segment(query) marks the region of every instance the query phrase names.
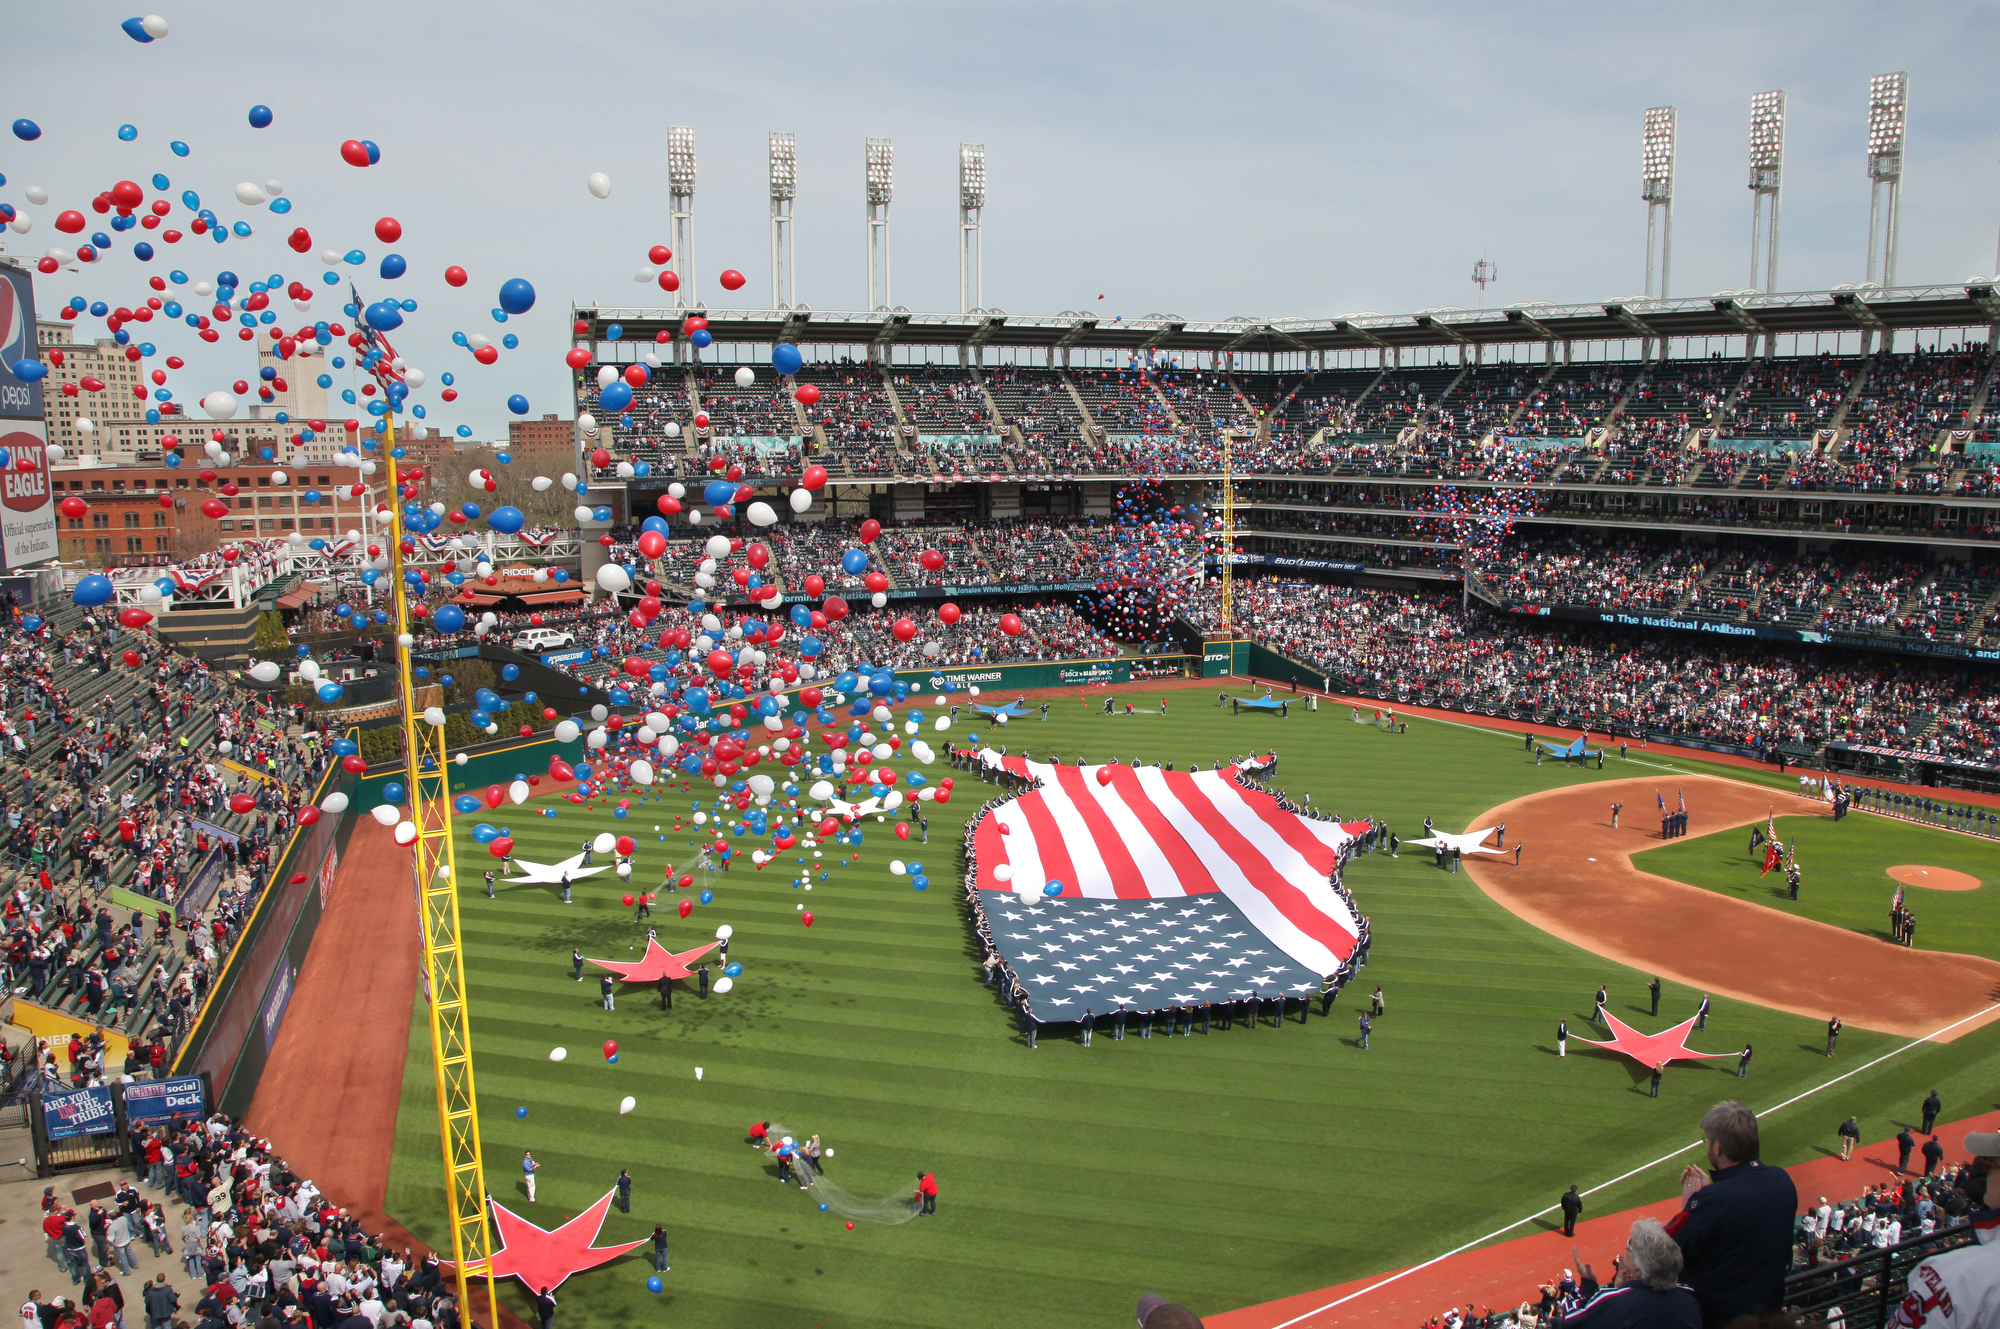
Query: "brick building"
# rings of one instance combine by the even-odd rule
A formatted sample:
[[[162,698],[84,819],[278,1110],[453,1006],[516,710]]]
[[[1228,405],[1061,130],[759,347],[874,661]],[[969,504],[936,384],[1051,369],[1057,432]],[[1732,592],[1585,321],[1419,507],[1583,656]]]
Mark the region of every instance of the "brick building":
[[[351,530],[373,530],[372,509],[382,492],[378,482],[367,498],[338,498],[335,485],[352,485],[357,477],[352,470],[307,471],[291,475],[292,485],[272,486],[270,467],[218,469],[214,485],[202,484],[199,465],[191,461],[178,468],[159,466],[59,466],[51,468],[51,495],[58,504],[71,495],[84,498],[91,508],[82,518],[57,517],[63,558],[97,566],[160,564],[178,561],[235,539],[282,536],[296,531],[311,537],[331,538]],[[229,505],[231,513],[218,519],[203,515],[200,504],[211,496]],[[310,488],[322,494],[318,504],[307,504],[301,496]],[[225,495],[220,487],[226,480],[239,486],[237,495]]]
[[[538,420],[509,420],[508,451],[517,464],[528,463],[529,469],[556,473],[575,470],[577,453],[574,438],[574,421],[546,413]]]

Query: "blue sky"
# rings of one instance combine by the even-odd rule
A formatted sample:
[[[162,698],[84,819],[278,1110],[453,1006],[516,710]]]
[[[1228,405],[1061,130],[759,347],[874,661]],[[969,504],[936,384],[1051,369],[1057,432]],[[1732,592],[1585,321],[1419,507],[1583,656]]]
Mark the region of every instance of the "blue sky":
[[[511,392],[565,414],[562,360],[569,302],[658,303],[658,288],[631,280],[649,245],[668,240],[665,126],[692,125],[701,158],[696,210],[702,296],[715,305],[769,302],[765,142],[770,129],[799,135],[798,298],[818,309],[857,308],[865,298],[863,138],[895,140],[894,302],[917,310],[956,309],[955,148],[983,140],[989,153],[986,302],[1015,314],[1322,316],[1478,303],[1468,273],[1482,255],[1500,267],[1490,303],[1610,299],[1642,288],[1644,209],[1637,197],[1640,113],[1673,103],[1681,115],[1673,293],[1702,294],[1748,283],[1749,209],[1744,146],[1750,95],[1774,87],[1790,93],[1781,286],[1802,290],[1862,279],[1867,218],[1863,149],[1868,76],[1908,69],[1912,104],[1899,280],[1916,285],[1992,273],[2000,218],[2000,119],[1985,64],[2000,29],[1993,4],[1466,5],[1010,3],[459,5],[188,3],[163,9],[171,35],[142,47],[117,28],[134,10],[86,1],[13,10],[0,120],[32,117],[46,132],[35,144],[0,136],[0,198],[37,216],[31,235],[6,235],[11,252],[36,256],[57,239],[53,216],[119,181],[163,173],[257,235],[222,246],[188,239],[149,266],[211,277],[218,268],[317,281],[321,266],[281,243],[298,223],[322,246],[367,250],[364,289],[419,301],[397,344],[429,374],[433,420],[498,433]],[[126,234],[102,267],[37,283],[45,311],[73,294],[125,304],[146,292]],[[187,401],[248,371],[248,360],[151,333],[163,352],[200,349],[172,386]],[[375,217],[401,220],[409,277],[376,280]],[[520,334],[523,348],[484,368],[449,342],[451,331]],[[537,309],[499,329],[488,315],[500,282],[516,275],[535,283]],[[297,207],[285,218],[234,204],[233,185],[277,178]],[[373,138],[384,160],[358,171],[337,156],[344,138]],[[465,397],[439,411],[437,374],[450,369]],[[724,266],[742,269],[750,285],[730,297],[713,280]],[[608,201],[586,192],[590,171],[613,177]],[[275,109],[271,129],[247,126],[253,102]],[[440,278],[454,262],[473,274],[463,291]],[[25,207],[28,184],[51,190],[49,207]]]

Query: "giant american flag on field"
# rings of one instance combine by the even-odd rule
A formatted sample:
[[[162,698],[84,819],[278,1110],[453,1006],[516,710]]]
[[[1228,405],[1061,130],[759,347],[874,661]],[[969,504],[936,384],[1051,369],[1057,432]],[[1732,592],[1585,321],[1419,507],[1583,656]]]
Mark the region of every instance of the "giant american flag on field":
[[[1361,830],[1288,812],[1273,796],[1240,783],[1234,771],[1170,772],[1155,767],[1065,766],[1004,757],[998,763],[1040,785],[992,810],[975,831],[978,882],[994,941],[1045,1010],[1044,997],[1063,1011],[1131,1005],[1151,1007],[1315,990],[1353,953],[1360,927],[1349,904],[1329,883],[1343,847]],[[1062,883],[1058,896],[1044,894],[1052,882]]]

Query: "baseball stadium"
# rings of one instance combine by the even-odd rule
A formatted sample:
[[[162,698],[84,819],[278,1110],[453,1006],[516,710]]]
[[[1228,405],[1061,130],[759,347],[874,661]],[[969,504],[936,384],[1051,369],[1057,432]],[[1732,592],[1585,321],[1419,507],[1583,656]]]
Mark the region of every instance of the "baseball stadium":
[[[988,145],[956,147],[956,312],[911,310],[889,293],[895,144],[866,138],[867,299],[813,308],[792,269],[802,136],[753,128],[770,226],[727,219],[695,238],[698,124],[650,127],[643,168],[572,143],[558,167],[642,298],[613,300],[537,242],[471,251],[395,193],[448,143],[417,124],[312,115],[274,83],[190,146],[98,130],[38,92],[0,151],[0,415],[5,417],[0,737],[9,987],[2,1128],[19,1134],[0,1253],[31,1325],[312,1325],[1099,1326],[1253,1329],[1986,1325],[2000,1271],[1985,1178],[2000,1162],[2000,926],[1983,892],[2000,877],[2000,287],[1992,276],[1914,285],[1898,274],[1910,76],[1864,79],[1868,251],[1847,283],[1778,283],[1787,94],[1748,83],[1752,285],[1698,296],[1670,287],[1680,122],[1675,106],[1629,105],[1646,238],[1643,294],[1487,305],[1493,262],[1475,267],[1479,308],[1217,318],[992,308],[985,293]],[[122,69],[217,26],[204,8],[60,38]],[[1818,83],[1790,114],[1810,141],[1847,88]]]

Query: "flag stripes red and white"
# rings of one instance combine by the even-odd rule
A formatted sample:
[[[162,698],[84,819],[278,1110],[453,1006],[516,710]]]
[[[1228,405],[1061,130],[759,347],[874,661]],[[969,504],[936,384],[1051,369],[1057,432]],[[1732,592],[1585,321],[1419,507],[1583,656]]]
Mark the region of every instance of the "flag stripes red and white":
[[[1221,893],[1278,948],[1317,974],[1333,974],[1353,950],[1359,926],[1349,906],[1328,884],[1342,845],[1355,837],[1352,829],[1286,812],[1271,795],[1250,791],[1227,772],[1168,772],[1158,768],[1052,766],[1008,757],[1003,765],[1040,782],[1040,787],[996,808],[975,833],[981,888],[1040,896],[1046,883],[1060,881],[1063,896],[1105,899],[1143,899]],[[993,874],[1004,864],[1012,873],[1005,883]]]

